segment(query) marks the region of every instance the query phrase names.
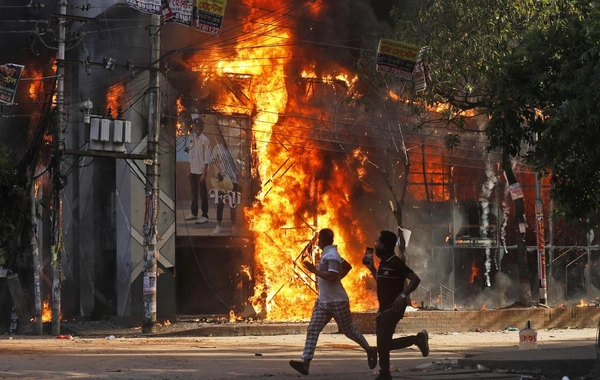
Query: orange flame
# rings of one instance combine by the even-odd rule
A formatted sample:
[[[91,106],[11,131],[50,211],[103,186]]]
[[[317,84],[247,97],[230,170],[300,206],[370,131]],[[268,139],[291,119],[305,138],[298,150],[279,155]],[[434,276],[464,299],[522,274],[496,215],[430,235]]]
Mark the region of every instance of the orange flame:
[[[50,322],[52,319],[52,311],[50,306],[50,302],[49,300],[45,300],[43,301],[42,310],[42,322]]]
[[[184,129],[179,117],[177,118],[176,127],[176,135],[179,136],[183,136],[187,135],[187,131],[185,130]],[[184,111],[184,106],[183,106],[181,97],[176,100],[177,113],[177,117],[178,116]]]
[[[123,108],[122,103],[123,96],[125,91],[123,83],[117,83],[110,86],[106,97],[107,109],[110,108],[112,111],[112,115],[106,115],[113,118],[117,116],[116,112],[119,107]]]
[[[52,320],[52,310],[51,305],[50,298],[42,301],[42,322],[51,322]],[[59,319],[62,320],[63,318],[62,312],[61,311]]]
[[[477,267],[474,261],[473,260],[471,267],[471,275],[470,282],[471,284],[474,283],[477,276],[479,272],[479,268],[477,268]]]

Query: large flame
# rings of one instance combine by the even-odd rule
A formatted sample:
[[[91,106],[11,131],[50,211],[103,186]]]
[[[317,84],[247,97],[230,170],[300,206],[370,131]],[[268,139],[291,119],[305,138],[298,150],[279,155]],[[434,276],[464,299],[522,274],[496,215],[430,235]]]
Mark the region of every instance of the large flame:
[[[257,172],[262,187],[253,206],[245,211],[250,230],[254,232],[255,252],[255,296],[250,300],[257,311],[272,320],[308,319],[315,298],[314,283],[302,270],[300,254],[319,228],[327,227],[334,230],[339,251],[355,267],[343,281],[349,294],[353,311],[375,308],[376,303],[374,293],[365,287],[365,278],[372,275],[350,253],[357,250],[348,245],[348,241],[366,241],[358,220],[354,217],[350,201],[351,186],[356,183],[357,176],[334,162],[307,137],[311,135],[315,122],[326,112],[320,107],[311,108],[290,96],[285,79],[286,65],[290,63],[292,55],[289,39],[293,37],[286,28],[278,28],[281,18],[244,23],[246,34],[255,38],[245,40],[236,47],[237,55],[232,61],[221,61],[218,66],[222,74],[252,74],[251,84],[243,87],[255,112],[253,120],[253,134],[258,165]],[[350,88],[357,78],[341,70],[317,76],[312,66],[302,73],[300,77],[318,79],[322,84],[333,86],[337,83]],[[229,93],[227,98],[219,101],[226,104],[238,104]],[[303,115],[280,122],[280,116],[284,112],[288,115]],[[311,98],[314,94],[314,87],[308,85],[304,95]],[[287,145],[276,136],[285,136]],[[297,131],[303,131],[300,137]]]
[[[358,78],[340,68],[332,68],[331,72],[315,74],[314,64],[298,76],[307,82],[301,100],[290,95],[290,86],[302,86],[302,81],[286,81],[286,75],[291,71],[293,28],[289,28],[290,21],[281,16],[284,5],[279,6],[270,2],[253,1],[250,9],[262,9],[253,11],[242,22],[243,36],[237,43],[233,54],[227,54],[215,48],[196,57],[195,62],[208,62],[206,56],[217,57],[215,65],[205,63],[193,68],[202,76],[201,86],[210,78],[226,84],[229,89],[218,94],[214,106],[219,112],[252,114],[253,155],[257,158],[254,176],[262,185],[253,205],[245,210],[245,217],[254,236],[255,262],[254,273],[247,276],[255,282],[255,294],[249,301],[259,314],[269,320],[296,320],[309,318],[315,296],[315,282],[302,269],[300,254],[320,228],[329,227],[335,232],[334,242],[341,253],[354,267],[343,283],[349,295],[352,311],[372,309],[377,306],[375,293],[368,285],[371,274],[360,262],[364,246],[354,246],[358,242],[364,244],[368,238],[352,204],[352,192],[366,173],[358,154],[348,156],[359,162],[357,172],[350,171],[347,166],[341,164],[343,157],[332,158],[313,136],[322,119],[334,120],[324,107],[310,106],[305,102],[316,94],[314,85],[323,85],[336,92],[342,87],[353,100],[357,96],[353,86]],[[311,6],[310,13],[319,13],[321,6]],[[263,12],[271,7],[279,12]],[[236,316],[232,313],[229,320],[235,320]]]

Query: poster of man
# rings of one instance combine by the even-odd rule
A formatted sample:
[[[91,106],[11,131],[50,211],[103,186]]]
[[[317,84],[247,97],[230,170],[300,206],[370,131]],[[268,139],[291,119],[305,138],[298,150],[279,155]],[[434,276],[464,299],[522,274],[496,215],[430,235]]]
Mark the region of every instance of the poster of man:
[[[243,208],[249,205],[249,162],[250,158],[249,121],[246,117],[238,117],[209,113],[191,112],[189,118],[180,120],[180,136],[177,140],[177,194],[176,198],[177,216],[177,235],[202,236],[220,236],[225,237],[245,235]]]

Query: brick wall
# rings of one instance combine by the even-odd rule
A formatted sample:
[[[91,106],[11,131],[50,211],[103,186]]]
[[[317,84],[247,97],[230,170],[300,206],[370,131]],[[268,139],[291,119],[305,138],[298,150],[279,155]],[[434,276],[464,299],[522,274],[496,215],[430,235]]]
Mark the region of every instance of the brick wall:
[[[490,330],[503,330],[507,327],[525,328],[526,320],[531,321],[531,327],[535,329],[578,327],[596,327],[600,318],[600,307],[584,307],[582,308],[515,308],[496,310],[450,311],[434,310],[436,311],[420,310],[406,313],[404,318],[398,325],[395,332],[409,334],[425,329],[431,332],[453,332],[472,331],[477,329]],[[353,313],[354,322],[361,332],[369,334],[375,333],[375,312],[365,312],[363,313]]]

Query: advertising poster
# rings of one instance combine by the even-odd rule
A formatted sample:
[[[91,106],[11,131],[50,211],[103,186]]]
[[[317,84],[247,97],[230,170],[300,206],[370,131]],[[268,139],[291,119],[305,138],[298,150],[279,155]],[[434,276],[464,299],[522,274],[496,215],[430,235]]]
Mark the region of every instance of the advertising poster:
[[[420,51],[420,47],[407,44],[401,42],[383,38],[381,38],[377,49],[376,68],[377,72],[387,72],[408,80],[412,79],[412,74],[419,56]]]
[[[7,104],[13,104],[15,99],[17,89],[24,67],[23,65],[8,63],[0,66],[0,102]]]
[[[239,117],[213,114],[205,115],[192,114],[191,122],[182,122],[177,140],[176,165],[176,197],[177,235],[200,236],[242,236],[245,230],[243,208],[250,205],[250,120],[247,116]],[[207,174],[203,177],[198,172],[204,172],[207,167]]]
[[[511,198],[514,202],[515,200],[523,198],[523,191],[521,185],[518,183],[514,183],[510,185],[509,185],[508,189],[510,193],[511,197]]]
[[[193,27],[199,31],[215,35],[220,34],[226,7],[226,0],[171,0],[168,2],[169,10],[173,16],[164,20],[167,21],[181,24]]]
[[[158,15],[163,15],[165,22],[174,16],[169,5],[169,0],[127,0],[127,5],[130,7],[145,13],[153,14]]]
[[[157,282],[157,276],[156,272],[146,272],[144,273],[143,284],[143,294],[156,294]]]
[[[225,14],[226,0],[196,0],[194,10],[194,27],[200,31],[203,32],[215,35],[220,33],[224,15]]]

